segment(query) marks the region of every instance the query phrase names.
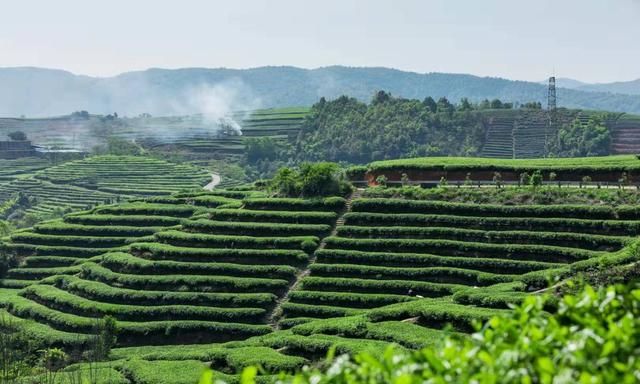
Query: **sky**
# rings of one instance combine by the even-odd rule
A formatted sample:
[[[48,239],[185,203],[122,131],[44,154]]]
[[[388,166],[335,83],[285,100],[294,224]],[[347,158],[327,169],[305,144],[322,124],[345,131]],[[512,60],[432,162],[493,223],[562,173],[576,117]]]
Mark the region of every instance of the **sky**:
[[[78,74],[106,77],[129,71],[150,68],[212,67],[247,68],[270,65],[288,65],[310,68],[332,65],[389,67],[418,72],[466,73],[540,82],[552,74],[588,82],[626,81],[640,78],[640,0],[325,0],[319,1],[297,0],[181,0],[177,1],[155,0],[0,0],[2,19],[0,26],[0,67],[31,66],[63,69]]]

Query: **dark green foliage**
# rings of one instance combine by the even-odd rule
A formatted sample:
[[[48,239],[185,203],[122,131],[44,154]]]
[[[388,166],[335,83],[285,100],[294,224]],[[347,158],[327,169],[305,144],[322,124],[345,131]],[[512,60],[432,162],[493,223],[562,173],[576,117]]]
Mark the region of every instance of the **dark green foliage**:
[[[406,301],[415,300],[416,298],[404,295],[392,294],[372,294],[362,293],[340,292],[310,291],[293,291],[290,295],[290,302],[313,305],[327,305],[351,308],[372,308]]]
[[[27,135],[22,131],[14,131],[7,134],[10,140],[15,141],[23,141],[27,140]]]
[[[156,275],[146,276],[142,275],[118,273],[93,263],[83,263],[80,275],[84,279],[102,282],[114,286],[114,285],[132,289],[157,290],[184,290],[204,292],[214,292],[271,293],[280,292],[288,287],[288,281],[281,279],[257,278],[199,275]]]
[[[635,236],[640,233],[640,221],[598,220],[580,219],[509,217],[484,217],[424,214],[415,214],[411,213],[399,214],[365,213],[356,212],[345,214],[347,224],[357,226],[364,226],[374,223],[380,226],[431,226],[464,228],[482,230],[511,230],[534,231],[545,231],[552,227],[555,232],[570,232],[594,234],[605,233],[610,235]]]
[[[229,294],[221,293],[160,291],[136,290],[114,287],[95,281],[83,280],[76,276],[58,275],[46,280],[46,283],[52,283],[58,287],[76,295],[98,302],[106,302],[120,304],[149,305],[198,305],[232,308],[242,307],[265,308],[274,304],[276,296],[268,293],[237,293]]]
[[[258,323],[265,314],[265,309],[253,308],[228,308],[181,305],[143,306],[123,304],[100,303],[74,295],[51,286],[41,285],[33,285],[21,290],[20,295],[36,302],[45,303],[48,308],[56,309],[62,312],[72,313],[76,315],[91,318],[99,318],[109,315],[120,321],[141,321],[139,322],[170,320],[198,320],[252,323]]]
[[[100,257],[100,265],[121,273],[152,275],[174,274],[195,275],[209,275],[251,277],[264,277],[290,279],[294,277],[296,270],[294,267],[281,265],[253,265],[237,264],[218,262],[192,262],[147,260],[125,253],[109,253]]]
[[[11,236],[12,241],[16,243],[23,243],[37,245],[66,246],[101,248],[108,248],[121,246],[134,240],[136,238],[98,236],[77,236],[55,235],[42,234],[30,232],[20,232]]]
[[[240,236],[211,235],[196,233],[188,233],[177,231],[166,231],[155,234],[156,239],[161,242],[179,246],[211,248],[238,248],[261,249],[299,249],[304,251],[310,253],[318,246],[319,238],[311,236],[303,237],[262,237]]]
[[[298,156],[301,160],[314,161],[325,160],[338,162],[343,161],[363,164],[371,161],[411,156],[444,155],[472,155],[477,154],[484,136],[484,129],[481,116],[476,112],[463,111],[454,112],[456,108],[445,98],[441,98],[436,104],[431,98],[423,102],[393,97],[386,92],[378,92],[373,101],[368,105],[350,97],[343,96],[335,100],[315,104],[304,123],[296,144]]]
[[[123,237],[139,237],[151,235],[162,228],[158,227],[119,226],[115,225],[108,226],[104,225],[82,225],[60,222],[52,222],[54,223],[38,224],[34,228],[37,232],[41,234],[64,236],[85,236],[108,237],[112,236]]]
[[[130,203],[101,207],[95,209],[94,212],[99,214],[114,215],[142,215],[159,216],[182,217],[189,217],[195,212],[196,208],[185,205],[163,204],[146,203],[143,202],[139,203]]]
[[[124,215],[112,214],[83,214],[79,215],[73,214],[65,217],[65,222],[70,223],[86,225],[90,226],[93,225],[101,227],[122,225],[123,226],[147,227],[156,226],[173,226],[181,223],[181,219],[177,217],[139,215],[131,214]]]
[[[243,200],[245,208],[252,210],[282,210],[284,215],[286,215],[286,211],[339,211],[343,209],[346,203],[345,199],[341,197],[326,197],[328,198],[309,199],[287,198],[251,198]]]
[[[318,369],[307,370],[284,382],[302,384],[311,383],[330,384],[385,382],[400,382],[409,384],[429,382],[476,383],[479,379],[488,383],[553,383],[561,377],[568,382],[595,383],[636,383],[640,362],[637,354],[640,311],[639,300],[640,291],[634,286],[614,286],[596,291],[588,287],[580,294],[566,296],[560,301],[557,311],[551,315],[545,312],[545,298],[530,296],[515,310],[492,318],[470,338],[454,338],[412,353],[389,350],[382,357],[369,354],[335,360],[325,373]]]
[[[378,266],[345,264],[322,264],[316,263],[311,266],[313,276],[353,278],[384,280],[400,280],[441,283],[450,284],[473,285],[488,285],[503,282],[512,281],[518,277],[510,275],[502,275],[452,267],[411,267],[407,268],[399,267]]]
[[[128,141],[115,136],[111,136],[106,138],[106,143],[102,146],[95,147],[93,150],[94,154],[101,155],[133,156],[139,155],[143,154],[143,149],[133,141]]]
[[[301,304],[289,301],[283,304],[282,309],[287,317],[294,318],[302,317],[307,318],[318,318],[323,319],[356,315],[362,312],[362,310],[349,307],[342,307],[331,305],[322,305],[318,303],[310,304]]]
[[[543,269],[556,268],[565,265],[560,263],[549,263],[537,261],[511,260],[492,258],[476,258],[463,256],[459,257],[452,257],[412,253],[398,253],[368,252],[333,249],[323,249],[316,252],[319,263],[334,264],[350,264],[371,265],[391,267],[416,267],[420,266],[461,268],[500,274],[520,274]]]
[[[251,163],[255,163],[259,160],[267,160],[271,161],[277,159],[278,153],[281,149],[277,141],[269,137],[260,137],[258,138],[249,138],[244,141],[247,160]]]
[[[190,220],[183,222],[183,227],[186,231],[215,234],[234,235],[269,236],[323,236],[328,234],[331,230],[331,226],[326,224],[284,224],[270,223],[248,222],[232,222],[205,220]]]
[[[150,337],[162,338],[173,337],[183,332],[223,332],[216,337],[219,339],[253,336],[266,333],[271,330],[266,326],[250,324],[225,323],[191,320],[182,320],[180,321],[165,321],[137,322],[121,321],[117,322],[118,340],[124,339],[122,344],[127,344],[126,340],[148,343]],[[95,330],[97,322],[95,318],[89,318],[55,310],[22,297],[16,296],[4,304],[12,314],[22,317],[30,318],[50,325],[59,330],[77,333],[91,333]]]
[[[415,213],[472,216],[549,218],[549,217],[595,219],[629,219],[634,220],[640,218],[640,207],[634,206],[621,206],[617,207],[584,205],[526,205],[510,206],[491,204],[474,204],[454,203],[442,201],[430,201],[395,199],[359,199],[353,202],[353,211],[358,212],[399,213]]]
[[[152,256],[153,259],[160,260],[192,261],[197,262],[228,262],[246,264],[299,264],[308,261],[308,256],[305,252],[298,250],[272,249],[226,249],[196,248],[182,247],[158,243],[134,243],[130,247],[132,253],[146,257]]]
[[[325,239],[328,249],[342,249],[362,251],[368,251],[428,253],[437,255],[452,256],[480,257],[485,258],[489,257],[509,259],[539,261],[567,263],[582,260],[601,255],[602,253],[580,249],[541,245],[517,244],[491,244],[445,240],[383,239],[357,239],[334,237],[329,237]]]
[[[578,119],[574,120],[570,125],[563,125],[558,132],[558,140],[551,149],[552,153],[556,156],[561,157],[601,156],[609,154],[611,141],[611,134],[608,127],[604,123],[606,116],[591,116],[586,124]]]
[[[436,297],[445,296],[450,294],[463,287],[458,285],[433,283],[417,281],[391,280],[377,280],[350,278],[311,277],[304,278],[302,285],[303,289],[314,291],[350,292],[365,293],[378,293],[404,295],[408,295],[408,291],[413,291],[413,294],[428,297]]]
[[[610,251],[619,249],[632,241],[633,237],[608,236],[573,233],[529,231],[486,231],[448,227],[406,227],[394,226],[390,227],[364,226],[341,226],[338,231],[338,236],[356,238],[395,238],[418,239],[438,239],[509,244],[539,244],[597,250],[606,250]],[[374,222],[369,225],[379,224]]]
[[[337,218],[337,214],[333,212],[310,212],[302,211],[298,212],[294,211],[276,211],[256,210],[244,209],[240,210],[230,209],[218,209],[210,212],[209,217],[214,220],[221,221],[243,222],[278,223],[313,224],[322,224],[331,225]]]
[[[513,186],[506,188],[422,188],[417,185],[397,188],[369,188],[365,190],[364,197],[371,198],[402,198],[412,200],[431,200],[464,203],[483,204],[518,205],[582,205],[631,206],[640,204],[640,194],[636,191],[627,189],[595,188],[558,188],[554,185],[547,188],[520,188]],[[553,171],[544,177],[551,181]]]
[[[280,169],[269,183],[269,188],[280,196],[291,197],[311,197],[345,195],[351,191],[351,187],[339,166],[335,163],[321,162],[319,163],[303,163],[298,171],[286,167]]]

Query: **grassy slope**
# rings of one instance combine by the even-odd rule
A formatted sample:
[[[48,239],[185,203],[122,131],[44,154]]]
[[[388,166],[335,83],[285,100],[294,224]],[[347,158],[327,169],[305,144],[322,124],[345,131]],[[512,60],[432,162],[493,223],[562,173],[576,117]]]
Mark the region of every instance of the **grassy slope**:
[[[587,259],[573,263],[540,263],[510,258],[513,247],[490,240],[502,232],[493,233],[480,246],[466,239],[434,241],[435,232],[448,236],[489,236],[488,229],[460,232],[458,221],[473,219],[473,206],[469,214],[443,216],[439,231],[420,234],[395,207],[390,212],[361,200],[347,218],[347,225],[316,254],[317,260],[285,304],[276,332],[221,344],[147,346],[114,349],[112,367],[142,382],[153,376],[153,382],[175,382],[171,374],[158,375],[181,366],[184,380],[193,382],[207,361],[222,375],[237,373],[244,365],[260,363],[267,373],[289,370],[323,358],[333,344],[341,354],[369,350],[381,353],[389,341],[405,348],[417,348],[441,339],[443,324],[451,323],[457,331],[468,332],[472,320],[482,320],[507,309],[507,304],[522,299],[527,284],[537,284],[546,279],[546,267],[562,275],[600,263],[617,264],[636,259],[635,247],[622,249],[608,238],[586,235],[594,248],[607,243],[611,252],[582,250],[580,242],[545,248],[547,241],[567,241],[567,235],[557,238],[538,230],[508,234],[528,242],[528,252],[537,247],[551,255],[578,255]],[[276,273],[286,278],[297,268],[305,268],[307,256],[298,250],[264,250],[264,245],[294,246],[289,240],[274,240],[274,234],[291,239],[303,231],[324,229],[316,225],[336,216],[305,211],[292,215],[286,204],[311,209],[308,203],[245,199],[245,208],[215,208],[234,199],[222,192],[153,199],[149,204],[126,204],[69,216],[64,223],[50,223],[16,235],[13,247],[26,254],[24,266],[15,271],[9,285],[52,285],[68,293],[33,288],[1,290],[0,300],[13,316],[38,319],[28,327],[33,336],[49,343],[77,344],[91,324],[91,315],[109,313],[119,316],[123,332],[120,341],[134,340],[139,331],[155,333],[145,321],[172,312],[171,330],[197,326],[205,335],[229,332],[223,328],[216,330],[202,323],[188,325],[178,320],[193,317],[212,319],[224,314],[214,307],[234,308],[258,307],[258,300],[268,307],[270,290],[235,294],[236,304],[230,304],[229,289],[239,283],[263,287],[265,277],[277,285]],[[387,222],[399,221],[383,242],[376,238],[385,228],[374,215],[385,215]],[[196,220],[151,239],[148,234],[170,227],[189,217]],[[165,337],[186,342],[212,340],[175,335],[172,331]],[[584,238],[578,222],[568,229],[572,238]],[[406,295],[408,289],[431,298],[420,299]],[[489,242],[494,257],[480,254]],[[103,257],[94,255],[116,250],[126,252]],[[131,321],[131,311],[139,311],[137,321]],[[226,284],[218,294],[213,284]],[[241,312],[227,311],[230,316],[244,316]],[[635,228],[636,218],[632,218],[628,228]],[[512,219],[495,216],[498,222]],[[78,243],[78,236],[85,236],[84,243]],[[126,290],[136,289],[137,297]],[[265,219],[276,225],[263,225]],[[398,250],[409,246],[412,252]],[[624,226],[624,221],[609,220]],[[484,216],[495,215],[489,210]]]

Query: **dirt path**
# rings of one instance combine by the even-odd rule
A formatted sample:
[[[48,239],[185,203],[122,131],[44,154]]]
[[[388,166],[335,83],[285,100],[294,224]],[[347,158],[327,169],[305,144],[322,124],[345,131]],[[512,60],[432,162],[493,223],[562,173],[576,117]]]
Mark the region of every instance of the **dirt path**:
[[[298,272],[295,278],[288,288],[285,294],[279,299],[278,299],[274,308],[268,317],[268,324],[275,329],[280,329],[279,322],[282,315],[282,305],[289,301],[290,293],[298,288],[304,278],[310,274],[310,266],[316,262],[316,256],[315,252],[325,248],[326,244],[326,238],[337,235],[338,228],[344,225],[345,221],[344,217],[346,213],[351,212],[351,209],[353,200],[361,197],[364,189],[358,188],[348,197],[345,208],[339,215],[330,233],[327,237],[322,238],[318,247],[310,257],[308,264]]]
[[[211,191],[221,182],[221,178],[218,174],[212,173],[211,174],[212,180],[210,183],[203,187],[204,190]]]

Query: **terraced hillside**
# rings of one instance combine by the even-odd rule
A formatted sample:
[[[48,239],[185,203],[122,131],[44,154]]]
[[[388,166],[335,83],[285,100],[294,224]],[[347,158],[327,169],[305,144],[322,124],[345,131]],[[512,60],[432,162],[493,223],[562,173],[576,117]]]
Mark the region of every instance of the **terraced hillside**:
[[[208,126],[206,120],[197,119],[189,124],[180,121],[181,128],[177,128],[172,125],[171,118],[154,118],[155,124],[159,128],[155,130],[148,130],[147,120],[131,120],[129,131],[138,136],[140,142],[143,146],[160,152],[175,151],[187,156],[195,161],[213,158],[223,158],[229,160],[237,160],[244,154],[245,142],[246,138],[261,137],[267,137],[279,141],[289,142],[295,139],[300,129],[303,119],[309,112],[309,108],[282,108],[240,112],[233,115],[234,120],[239,122],[242,134],[233,131],[221,132]],[[156,134],[170,129],[171,134],[164,136]]]
[[[184,116],[156,117],[147,116],[110,119],[98,116],[91,116],[84,118],[69,116],[44,119],[14,119],[0,118],[0,137],[17,130],[24,131],[34,144],[45,147],[89,150],[109,136],[113,136],[129,141],[134,141],[149,149],[166,153],[180,153],[195,161],[215,158],[236,159],[244,153],[244,141],[246,137],[269,137],[274,139],[287,141],[296,137],[303,119],[309,112],[309,108],[303,107],[297,108],[286,108],[236,112],[233,116],[233,121],[215,121],[202,115]],[[241,129],[242,133],[238,135],[237,129]]]
[[[270,330],[266,323],[278,299],[282,297],[319,243],[319,237],[327,234],[345,200],[337,199],[316,203],[302,201],[252,198],[241,201],[235,198],[249,196],[254,192],[219,192],[178,195],[112,206],[102,206],[88,213],[69,215],[64,220],[44,223],[31,230],[15,233],[5,250],[17,254],[22,261],[20,266],[9,271],[3,285],[11,287],[27,287],[19,291],[9,291],[5,305],[14,316],[33,318],[55,330],[85,335],[91,332],[95,318],[111,314],[120,322],[119,340],[122,345],[162,344],[187,340],[194,342],[225,341],[263,334]]]
[[[508,206],[391,199],[360,198],[360,190],[348,199],[309,200],[264,198],[252,191],[219,191],[158,197],[142,202],[106,206],[36,226],[33,230],[16,233],[4,247],[20,255],[22,265],[11,270],[0,293],[0,304],[13,318],[37,320],[28,326],[33,337],[57,345],[79,345],[88,338],[97,319],[109,314],[117,319],[119,347],[112,352],[110,367],[136,382],[193,382],[208,364],[223,378],[237,381],[237,373],[247,364],[262,364],[266,376],[321,359],[333,345],[341,353],[369,350],[382,354],[389,342],[413,350],[441,339],[446,323],[453,326],[452,332],[469,332],[473,320],[486,320],[533,291],[545,287],[549,276],[562,276],[600,264],[614,265],[638,260],[637,237],[640,232],[640,208],[633,206],[582,205]],[[180,378],[170,373],[180,366]]]
[[[545,110],[523,109],[515,109],[511,110],[493,110],[485,111],[485,123],[487,132],[484,145],[481,153],[482,157],[512,159],[543,158],[547,152],[547,141],[555,137],[557,132],[551,128],[549,113]],[[576,117],[581,117],[588,121],[589,116],[596,112],[561,109],[556,112],[556,127],[571,123]],[[610,121],[608,126],[612,126],[616,121]]]
[[[96,133],[101,129],[96,129],[103,125],[98,117],[93,117],[89,119],[81,119],[70,116],[64,116],[62,117],[40,118],[36,119],[18,118],[0,118],[0,137],[5,138],[11,131],[21,131],[25,132],[34,145],[49,147],[71,149],[82,149],[87,150],[97,144]]]
[[[148,157],[118,156],[98,156],[65,163],[59,166],[51,167],[38,174],[38,178],[57,184],[68,184],[114,194],[123,195],[144,196],[168,194],[187,189],[199,189],[211,179],[210,175],[206,171],[187,164],[176,164]]]
[[[515,121],[515,117],[511,111],[506,111],[499,116],[492,116],[488,119],[487,126],[487,131],[484,145],[482,149],[482,157],[499,158],[514,158],[514,142],[513,133]]]
[[[166,195],[185,189],[199,189],[212,179],[210,174],[202,169],[191,165],[175,164],[148,157],[116,156],[96,156],[70,162],[40,170],[29,177],[15,177],[10,181],[0,185],[0,202],[10,199],[20,193],[33,199],[32,206],[26,210],[30,213],[49,213],[61,210],[78,210],[105,203],[136,197]],[[27,164],[36,164],[23,167],[10,163],[16,170],[8,172],[17,175],[26,170],[40,169],[44,164],[36,161],[21,160]]]
[[[41,170],[49,166],[49,161],[41,158],[33,157],[27,157],[29,158],[24,158],[12,160],[6,160],[0,159],[0,185],[12,181],[16,179],[28,177],[37,171]]]
[[[612,152],[619,154],[636,154],[640,153],[640,116],[628,115],[622,115],[612,127]]]

